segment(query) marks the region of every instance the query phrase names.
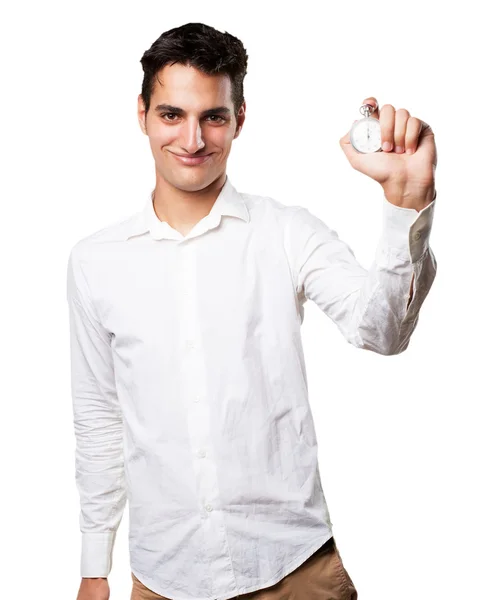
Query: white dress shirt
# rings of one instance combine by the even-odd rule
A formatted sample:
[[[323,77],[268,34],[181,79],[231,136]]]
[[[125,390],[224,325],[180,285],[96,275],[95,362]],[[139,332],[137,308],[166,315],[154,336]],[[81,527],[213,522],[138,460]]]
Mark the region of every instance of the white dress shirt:
[[[107,577],[111,571],[113,546],[127,499],[129,508],[129,547],[131,570],[149,589],[174,600],[222,600],[271,586],[298,567],[333,535],[317,464],[317,443],[310,405],[300,329],[305,301],[310,298],[337,326],[345,339],[356,347],[387,355],[404,352],[418,321],[419,310],[436,276],[436,261],[428,243],[436,200],[419,212],[395,206],[382,195],[383,225],[373,263],[369,271],[359,264],[349,246],[321,220],[301,205],[289,206],[269,197],[237,192],[228,176],[210,212],[184,236],[156,216],[150,194],[142,211],[77,241],[68,258],[67,293],[70,318],[73,415],[76,440],[76,482],[80,497],[80,527],[82,534],[81,577]],[[414,296],[407,310],[411,282],[414,273]]]

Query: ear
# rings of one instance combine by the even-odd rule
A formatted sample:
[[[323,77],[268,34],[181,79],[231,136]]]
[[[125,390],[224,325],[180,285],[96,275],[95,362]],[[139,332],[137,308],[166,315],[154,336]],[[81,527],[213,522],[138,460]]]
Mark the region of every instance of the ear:
[[[141,94],[139,94],[138,99],[138,107],[137,109],[138,121],[141,129],[144,134],[147,135],[146,122],[146,117],[145,104],[144,102]]]
[[[244,100],[239,110],[237,119],[236,128],[235,134],[233,139],[236,139],[239,135],[240,133],[245,120],[246,102]]]

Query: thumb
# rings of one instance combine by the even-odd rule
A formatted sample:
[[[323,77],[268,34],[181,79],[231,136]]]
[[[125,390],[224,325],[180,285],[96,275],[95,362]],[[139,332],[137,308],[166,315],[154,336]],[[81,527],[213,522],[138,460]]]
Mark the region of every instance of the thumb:
[[[350,140],[350,130],[348,130],[346,134],[340,138],[339,142],[341,147],[345,154],[351,164],[357,156],[357,152],[352,146]],[[355,120],[353,124],[357,122],[359,120]]]

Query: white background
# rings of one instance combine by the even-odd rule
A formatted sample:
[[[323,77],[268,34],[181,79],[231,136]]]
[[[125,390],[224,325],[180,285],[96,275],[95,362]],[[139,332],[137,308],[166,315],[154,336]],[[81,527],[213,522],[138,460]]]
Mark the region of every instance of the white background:
[[[245,82],[246,122],[239,138],[233,142],[227,171],[238,191],[271,196],[286,204],[302,204],[336,230],[368,268],[380,235],[382,190],[377,182],[352,169],[338,143],[360,114],[358,108],[368,95],[408,111],[432,125],[438,149],[437,202],[430,244],[438,263],[437,277],[421,311],[418,325],[406,353],[387,357],[354,348],[344,340],[336,326],[309,300],[302,329],[318,443],[320,471],[338,548],[362,600],[407,600],[479,598],[478,458],[477,303],[478,135],[477,32],[472,3],[394,2],[183,2],[20,2],[3,8],[0,20],[1,92],[1,314],[2,392],[1,437],[2,598],[75,599],[80,581],[79,503],[74,480],[74,441],[71,404],[66,275],[67,256],[75,241],[142,208],[154,184],[154,165],[147,137],[141,133],[135,112],[143,74],[139,60],[144,52],[163,31],[188,22],[203,22],[241,38],[250,58]],[[131,587],[127,542],[127,510],[116,539],[110,583],[113,600],[129,600]]]

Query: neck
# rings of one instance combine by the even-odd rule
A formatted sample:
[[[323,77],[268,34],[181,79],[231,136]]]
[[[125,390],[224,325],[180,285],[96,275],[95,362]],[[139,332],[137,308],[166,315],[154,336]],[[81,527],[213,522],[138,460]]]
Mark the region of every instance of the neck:
[[[179,189],[167,181],[157,173],[155,188],[151,195],[155,212],[157,216],[161,221],[165,221],[172,227],[181,232],[191,229],[195,224],[203,218],[208,215],[218,196],[226,180],[226,172],[224,172],[208,186],[200,190],[191,191]]]

